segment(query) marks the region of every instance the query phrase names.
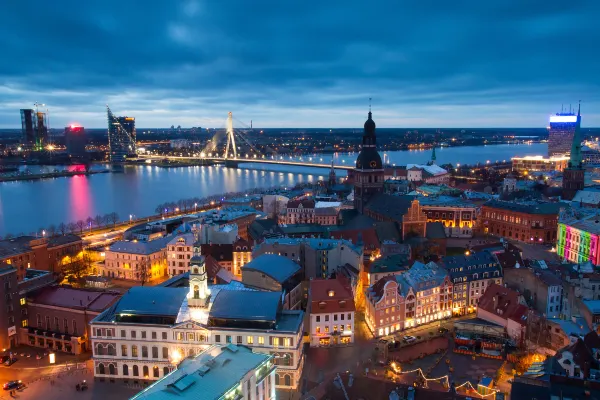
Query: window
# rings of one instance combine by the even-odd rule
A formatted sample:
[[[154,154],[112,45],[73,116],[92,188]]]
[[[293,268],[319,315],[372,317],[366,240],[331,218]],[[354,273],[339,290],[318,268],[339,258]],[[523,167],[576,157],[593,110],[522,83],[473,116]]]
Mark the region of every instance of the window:
[[[163,340],[167,340],[167,332],[162,332],[162,338]]]
[[[258,344],[260,345],[264,345],[264,337],[260,336],[258,338]]]
[[[148,358],[148,350],[147,346],[142,346],[142,358]]]
[[[121,330],[121,338],[125,338],[126,336],[126,332],[125,330]]]
[[[352,318],[351,319],[352,314],[350,313],[348,313],[347,316],[347,320],[351,320]]]
[[[340,314],[340,318],[343,322],[345,315],[344,314]]]
[[[166,347],[162,347],[162,358],[164,359],[168,359],[168,348]]]
[[[73,335],[77,335],[77,329],[76,322],[73,318],[72,323],[72,333]]]
[[[157,339],[157,333],[153,331],[152,333],[151,331],[151,335],[152,339]]]
[[[153,369],[153,376],[156,378],[160,377],[159,376],[159,368],[158,366],[154,366]]]
[[[149,376],[149,370],[148,366],[143,366],[143,374],[144,378],[148,378]]]
[[[132,357],[136,357],[137,359],[138,355],[138,347],[136,345],[132,345]],[[133,374],[136,375],[138,374]]]
[[[27,327],[28,325],[28,320],[26,319],[24,320],[22,320],[22,327]]]
[[[253,344],[254,342],[254,337],[252,336],[247,336],[247,344]]]
[[[319,334],[320,334],[320,327],[317,326],[316,329],[316,333]]]
[[[146,339],[146,331],[142,331],[141,333],[141,337],[142,339]]]
[[[137,365],[134,365],[133,368],[133,376],[139,376],[139,370]]]
[[[316,322],[320,322],[320,317],[318,314],[316,317]]]
[[[122,370],[123,370],[122,374],[125,376],[126,376],[130,375],[128,373],[128,365],[124,364]]]
[[[131,331],[131,338],[136,338],[136,331]]]
[[[284,338],[284,346],[287,347],[291,347],[291,339],[289,338]]]
[[[121,355],[125,357],[127,357],[128,353],[128,346],[126,345],[121,345]]]
[[[329,320],[329,315],[325,315],[325,322],[328,322]]]
[[[347,330],[350,331],[351,331],[351,325],[348,324],[346,327]]]
[[[153,346],[152,349],[152,358],[153,358],[157,359],[158,357],[158,348],[157,346]]]
[[[26,300],[25,298],[21,298],[20,301],[20,305],[24,305],[26,304]]]
[[[232,336],[230,335],[226,335],[226,343],[232,343]]]
[[[272,341],[273,346],[278,347],[279,345],[279,339],[278,337],[274,337],[273,336]]]
[[[221,341],[220,335],[215,335],[215,341],[216,343],[220,343]]]
[[[333,315],[333,320],[336,321],[338,320],[338,315],[336,314]]]
[[[242,336],[237,336],[237,340],[236,343],[238,344],[242,344]]]

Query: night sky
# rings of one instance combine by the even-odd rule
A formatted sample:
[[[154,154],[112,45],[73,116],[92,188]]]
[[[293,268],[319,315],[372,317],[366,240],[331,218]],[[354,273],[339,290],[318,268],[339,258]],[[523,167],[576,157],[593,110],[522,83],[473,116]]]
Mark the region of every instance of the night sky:
[[[19,108],[32,108],[35,101],[48,104],[51,127],[56,128],[75,122],[93,128],[106,127],[105,103],[118,115],[136,116],[137,127],[201,126],[224,127],[227,112],[232,110],[236,119],[258,127],[362,127],[372,97],[374,117],[379,127],[546,127],[549,114],[582,100],[583,126],[600,126],[600,54],[599,1],[515,0],[492,1],[458,0],[379,1],[369,0],[276,0],[204,0],[200,1],[154,0],[76,0],[45,1],[3,0],[0,7],[0,128],[20,128]]]

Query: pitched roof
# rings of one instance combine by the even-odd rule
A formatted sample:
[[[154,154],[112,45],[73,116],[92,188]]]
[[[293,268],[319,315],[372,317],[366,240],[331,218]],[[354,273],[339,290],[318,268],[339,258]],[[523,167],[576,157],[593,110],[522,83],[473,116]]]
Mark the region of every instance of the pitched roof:
[[[393,220],[394,221],[401,222],[411,205],[412,201],[414,200],[414,196],[406,196],[408,195],[396,196],[380,193],[372,198],[367,204],[366,209],[377,214],[383,215]]]
[[[566,207],[566,203],[546,203],[524,204],[514,202],[497,200],[492,200],[485,203],[484,206],[529,214],[542,215],[558,215],[561,207]]]
[[[167,244],[173,237],[164,237],[149,241],[120,241],[116,242],[110,246],[109,251],[113,252],[134,254],[147,255],[161,251],[166,249]]]
[[[369,269],[369,273],[385,273],[404,272],[410,270],[410,259],[409,255],[403,254],[397,254],[378,258],[371,263]]]
[[[429,239],[445,239],[446,235],[444,226],[442,222],[427,222],[426,225],[426,237]]]
[[[491,284],[486,290],[483,295],[479,300],[478,307],[479,308],[495,315],[499,316],[504,319],[510,319],[516,321],[522,325],[526,324],[528,308],[524,305],[519,303],[519,293],[515,291],[496,284]]]
[[[252,270],[260,272],[272,278],[277,282],[282,283],[299,272],[302,268],[297,263],[283,256],[271,254],[263,254],[254,259],[242,267],[242,274],[246,271]]]
[[[116,292],[110,292],[86,289],[78,289],[66,286],[51,286],[42,288],[31,296],[31,302],[38,304],[48,305],[58,307],[73,309],[86,309],[92,311],[101,312],[118,300],[121,295]]]
[[[355,311],[354,299],[351,289],[348,285],[347,279],[333,278],[335,279],[315,279],[311,280],[309,289],[311,305],[311,314],[316,314],[338,312],[351,312]]]
[[[205,256],[211,255],[215,259],[220,262],[229,262],[233,261],[233,244],[201,244],[201,254]]]
[[[128,314],[144,316],[160,316],[177,317],[183,301],[189,292],[189,288],[185,287],[176,287],[176,288],[160,286],[137,286],[129,289],[121,298],[121,299],[103,313],[96,317],[94,321],[101,321],[106,322],[113,321],[116,315],[121,314]]]
[[[288,201],[287,206],[287,208],[300,208],[301,205],[303,209],[304,208],[315,208],[315,203],[314,199],[310,198],[308,199],[304,199],[292,200]]]

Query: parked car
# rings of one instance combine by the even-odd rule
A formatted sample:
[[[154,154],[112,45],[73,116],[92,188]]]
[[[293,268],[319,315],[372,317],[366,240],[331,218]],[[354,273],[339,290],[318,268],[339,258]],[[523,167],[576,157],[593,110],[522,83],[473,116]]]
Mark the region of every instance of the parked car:
[[[458,348],[459,350],[463,350],[468,351],[469,349],[468,347],[464,346],[459,346]]]
[[[408,342],[406,343],[411,343],[417,340],[416,339],[414,336],[404,336],[403,341]]]
[[[23,386],[23,384],[21,380],[12,380],[14,381],[9,381],[4,384],[3,387],[4,390],[11,390],[18,389]]]
[[[15,363],[18,359],[15,357],[7,359],[4,363],[6,366],[9,366]]]

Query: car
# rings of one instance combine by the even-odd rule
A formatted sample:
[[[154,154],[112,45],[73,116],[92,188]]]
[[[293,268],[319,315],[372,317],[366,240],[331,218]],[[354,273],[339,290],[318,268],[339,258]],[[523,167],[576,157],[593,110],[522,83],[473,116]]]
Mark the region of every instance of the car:
[[[18,389],[23,386],[22,381],[20,380],[12,380],[14,381],[9,381],[4,384],[3,387],[4,390],[11,390]]]
[[[464,346],[459,346],[458,348],[459,350],[463,350],[467,351],[469,350],[468,347]]]
[[[6,355],[5,356],[1,356],[0,359],[0,363],[4,364],[4,363],[10,359],[10,356]]]
[[[3,362],[7,366],[9,366],[15,363],[18,359],[15,357],[11,358],[10,358]]]
[[[444,333],[448,332],[448,329],[444,327],[440,327],[438,331],[440,333]]]
[[[417,340],[414,336],[404,336],[403,341],[408,342],[406,343],[411,343]]]

